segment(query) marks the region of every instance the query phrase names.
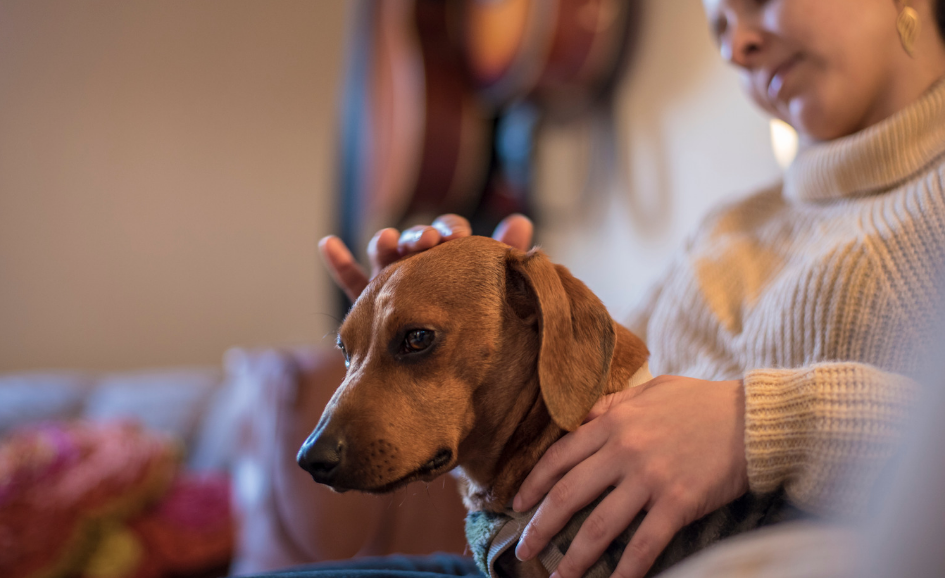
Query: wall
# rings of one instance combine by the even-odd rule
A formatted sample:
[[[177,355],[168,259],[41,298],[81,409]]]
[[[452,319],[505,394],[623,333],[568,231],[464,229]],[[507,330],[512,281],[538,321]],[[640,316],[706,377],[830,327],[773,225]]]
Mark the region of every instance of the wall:
[[[104,369],[217,362],[228,346],[331,342],[323,337],[335,327],[329,282],[316,258],[316,240],[331,230],[336,97],[341,75],[347,3],[336,1],[163,0],[154,3],[117,0],[0,0],[0,371],[53,367]],[[566,263],[600,295],[618,318],[627,312],[707,209],[723,197],[744,193],[779,176],[768,145],[768,122],[742,98],[734,73],[718,59],[698,0],[646,0],[639,50],[617,100],[614,118],[596,125],[616,127],[613,179],[585,183],[585,168],[608,159],[586,124],[549,127],[540,145],[538,178],[544,224],[539,239],[556,260]]]
[[[330,227],[336,97],[341,72],[346,3],[331,1],[162,0],[154,3],[119,0],[0,0],[0,371],[47,367],[114,368],[219,362],[226,348],[236,345],[318,342],[333,328],[328,281],[317,261],[316,242]]]
[[[741,94],[735,70],[720,60],[699,0],[645,0],[638,48],[616,100],[613,117],[587,123],[548,127],[538,150],[538,181],[543,225],[538,239],[554,260],[566,264],[598,294],[618,320],[627,315],[708,209],[724,199],[736,197],[779,179],[780,171],[771,151],[768,119]],[[606,163],[610,152],[599,136],[608,126],[616,130],[611,139],[614,157],[606,177],[586,180],[587,171]]]

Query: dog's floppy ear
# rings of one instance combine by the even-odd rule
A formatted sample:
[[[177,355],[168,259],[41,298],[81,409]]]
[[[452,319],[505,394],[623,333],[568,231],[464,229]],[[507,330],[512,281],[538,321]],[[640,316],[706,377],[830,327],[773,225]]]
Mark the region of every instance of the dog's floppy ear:
[[[565,267],[553,264],[540,250],[534,249],[526,254],[510,249],[507,258],[507,293],[510,304],[521,317],[526,317],[529,308],[537,315],[540,344],[538,374],[542,395],[553,421],[565,430],[572,431],[580,425],[588,412],[603,392],[608,375],[616,339],[613,321],[601,301],[581,282],[573,277]]]

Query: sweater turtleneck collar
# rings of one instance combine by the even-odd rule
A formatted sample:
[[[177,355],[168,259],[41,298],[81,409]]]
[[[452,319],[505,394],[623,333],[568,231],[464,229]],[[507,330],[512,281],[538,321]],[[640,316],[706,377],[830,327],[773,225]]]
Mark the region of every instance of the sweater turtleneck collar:
[[[915,102],[888,118],[857,133],[828,142],[813,144],[802,149],[785,173],[783,194],[788,200],[805,201],[826,201],[885,192],[914,176],[945,154],[945,80],[939,80]]]

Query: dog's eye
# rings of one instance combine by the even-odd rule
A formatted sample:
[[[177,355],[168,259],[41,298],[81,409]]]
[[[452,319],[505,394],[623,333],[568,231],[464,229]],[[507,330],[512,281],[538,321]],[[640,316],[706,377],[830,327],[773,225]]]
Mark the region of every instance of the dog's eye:
[[[337,345],[342,352],[344,356],[345,362],[345,367],[348,368],[350,364],[349,356],[347,351],[343,343],[339,340],[337,343]]]
[[[408,332],[403,343],[402,352],[406,354],[413,353],[425,350],[432,344],[434,336],[434,332],[429,330],[413,330]]]

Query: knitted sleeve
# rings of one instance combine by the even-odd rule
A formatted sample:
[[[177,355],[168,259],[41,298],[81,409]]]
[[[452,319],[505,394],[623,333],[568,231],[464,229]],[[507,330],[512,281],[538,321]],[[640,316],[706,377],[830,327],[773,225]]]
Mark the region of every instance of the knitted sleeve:
[[[800,369],[754,370],[745,374],[746,408],[746,426],[745,439],[750,489],[757,492],[772,491],[783,485],[790,500],[800,508],[821,514],[848,517],[864,514],[871,492],[903,436],[910,410],[918,392],[918,384],[911,379],[882,371],[866,364],[847,362],[819,364]]]

